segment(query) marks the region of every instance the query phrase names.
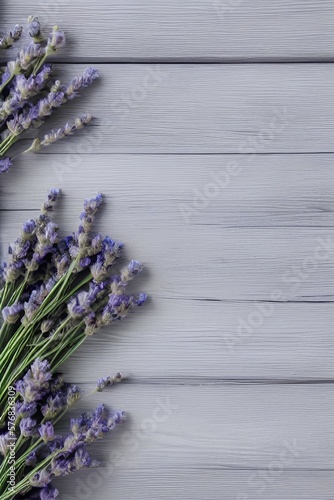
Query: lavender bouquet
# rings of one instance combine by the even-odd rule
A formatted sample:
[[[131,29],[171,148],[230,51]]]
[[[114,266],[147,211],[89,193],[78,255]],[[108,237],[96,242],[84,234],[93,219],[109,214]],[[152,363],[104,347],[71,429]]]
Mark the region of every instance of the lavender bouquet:
[[[101,328],[122,319],[133,309],[144,304],[147,299],[145,292],[135,295],[126,293],[127,284],[142,271],[143,265],[133,259],[117,273],[113,272],[114,266],[120,257],[124,244],[109,237],[92,233],[94,218],[102,202],[102,194],[85,201],[78,229],[67,237],[59,237],[58,227],[52,219],[51,214],[60,195],[60,189],[51,189],[38,217],[23,224],[21,234],[13,246],[9,248],[10,260],[2,269],[0,300],[3,322],[0,332],[0,346],[2,353],[0,361],[0,426],[3,430],[0,436],[0,453],[3,457],[0,473],[0,500],[10,499],[30,488],[47,486],[46,480],[38,481],[40,471],[45,469],[48,481],[60,474],[54,471],[52,460],[60,454],[69,463],[68,468],[75,470],[81,463],[76,454],[86,441],[80,430],[79,442],[74,439],[73,447],[64,450],[64,445],[54,448],[54,440],[50,440],[53,452],[48,454],[26,476],[24,464],[29,465],[20,457],[19,465],[20,480],[13,489],[9,489],[4,478],[8,476],[8,456],[10,438],[14,436],[17,452],[21,450],[22,438],[35,437],[44,432],[46,424],[53,430],[52,414],[37,409],[40,400],[44,407],[51,393],[58,385],[49,382],[60,366],[89,336],[93,335]],[[16,389],[15,403],[19,406],[11,426],[12,408],[8,395],[10,388]],[[32,440],[29,446],[30,453],[37,453],[40,443]],[[110,384],[111,380],[107,378],[98,380],[99,391]],[[100,409],[105,430],[109,430],[109,417]],[[31,420],[31,416],[37,412],[45,418]],[[94,414],[88,425],[98,417]],[[20,403],[27,409],[22,413]],[[68,407],[61,402],[60,409]],[[26,445],[22,456],[26,458]],[[58,412],[53,416],[58,419]],[[9,428],[13,435],[8,435]]]
[[[66,384],[60,376],[52,374],[48,361],[36,359],[21,380],[17,381],[16,388],[9,387],[8,396],[9,403],[8,422],[6,432],[0,435],[0,453],[3,457],[0,469],[0,488],[2,500],[17,498],[28,500],[38,499],[45,500],[54,500],[60,492],[52,483],[53,479],[70,474],[83,467],[97,467],[99,463],[92,459],[87,449],[88,445],[101,438],[118,424],[124,421],[125,415],[121,411],[109,412],[101,403],[93,413],[84,413],[78,418],[71,418],[68,433],[64,435],[56,434],[54,425],[80,397],[80,392],[77,386]],[[121,377],[118,373],[114,378],[103,379],[98,385],[98,389],[121,381]]]
[[[38,129],[49,118],[52,113],[64,104],[79,95],[80,90],[91,85],[99,77],[96,69],[88,67],[81,76],[64,85],[58,80],[52,80],[52,66],[46,63],[47,58],[65,45],[65,34],[56,26],[47,38],[43,37],[40,24],[37,17],[30,16],[28,20],[28,30],[30,41],[21,47],[15,59],[8,62],[6,66],[0,69],[0,174],[8,171],[12,164],[12,157],[8,155],[8,151],[28,129]],[[66,123],[63,127],[48,132],[40,137],[36,137],[25,151],[36,151],[74,133],[92,121],[93,117],[89,114],[84,114],[71,123]],[[8,49],[21,38],[23,30],[21,26],[17,25],[0,38],[0,49]]]
[[[142,271],[143,265],[134,259],[114,273],[114,266],[121,256],[124,244],[92,230],[95,216],[103,201],[101,193],[85,201],[78,229],[68,236],[61,236],[57,225],[52,218],[52,213],[61,193],[59,189],[50,189],[38,217],[23,224],[21,233],[9,250],[9,260],[0,270],[0,444],[0,500],[25,499],[53,500],[60,493],[51,483],[53,479],[70,473],[82,467],[91,467],[99,464],[88,454],[87,445],[102,437],[125,419],[123,411],[110,412],[101,404],[95,411],[70,420],[69,432],[65,436],[56,434],[55,426],[58,421],[81,396],[78,387],[66,384],[59,374],[59,367],[88,337],[94,335],[99,329],[122,319],[132,310],[144,304],[148,298],[145,293],[127,294],[127,284]],[[98,77],[96,69],[87,68],[82,76],[64,86],[59,80],[51,81],[52,67],[44,61],[65,44],[65,34],[55,27],[47,39],[43,37],[38,19],[30,16],[28,23],[30,42],[21,48],[16,58],[0,70],[0,174],[8,172],[14,158],[8,152],[26,130],[39,128],[54,111],[76,96],[81,89],[90,85]],[[73,122],[34,139],[26,151],[36,151],[76,132],[92,120],[92,115],[84,114]],[[0,49],[8,49],[22,37],[22,27],[16,26],[0,39]],[[122,380],[121,374],[99,379],[96,388],[98,392]]]

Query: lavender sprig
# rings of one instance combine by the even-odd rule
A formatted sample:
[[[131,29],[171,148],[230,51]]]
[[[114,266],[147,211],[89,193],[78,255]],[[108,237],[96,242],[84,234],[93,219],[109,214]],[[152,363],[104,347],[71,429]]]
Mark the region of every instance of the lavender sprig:
[[[15,41],[19,40],[22,34],[22,30],[23,30],[22,26],[18,25],[15,25],[13,29],[8,31],[6,34],[1,37],[0,38],[0,50],[3,49],[7,49],[11,47],[15,42]]]
[[[54,479],[74,472],[83,467],[94,467],[99,465],[98,461],[92,459],[87,449],[90,444],[102,438],[118,424],[125,420],[125,414],[121,411],[110,411],[101,403],[93,413],[85,413],[78,417],[70,419],[68,434],[62,435],[58,434],[55,427],[59,419],[63,417],[77,400],[82,398],[80,391],[77,386],[65,383],[59,375],[53,374],[48,361],[37,358],[22,378],[16,382],[16,399],[15,408],[6,424],[6,429],[11,429],[0,433],[0,492],[2,500],[13,498],[18,493],[23,500],[32,499],[48,499],[57,498],[59,491],[51,484]],[[13,450],[13,445],[15,450],[15,460],[16,484],[9,488],[7,483]],[[118,373],[115,377],[104,378],[104,386],[111,385],[122,380]]]
[[[41,138],[36,138],[33,142],[30,147],[27,151],[32,151],[36,152],[43,148],[48,146],[62,139],[75,134],[79,130],[83,128],[93,120],[93,116],[89,114],[85,114],[78,117],[72,125],[68,122],[62,127],[58,129],[50,131]]]
[[[73,79],[66,85],[55,79],[49,86],[52,70],[51,65],[45,63],[46,59],[64,46],[66,41],[64,32],[55,26],[46,40],[43,36],[38,18],[31,16],[28,19],[28,30],[30,41],[21,47],[15,59],[8,62],[5,68],[0,69],[0,175],[8,172],[12,164],[13,156],[7,153],[25,131],[31,128],[38,128],[58,109],[68,101],[79,95],[81,89],[88,87],[98,78],[97,69],[88,67],[81,76]],[[45,146],[62,138],[68,137],[91,121],[91,116],[87,113],[76,119],[74,125],[67,124],[61,129],[46,134],[41,138],[37,138],[27,151],[36,151]],[[20,38],[22,31],[21,27],[17,26],[0,39],[0,48],[7,48]],[[44,94],[48,86],[48,94]]]
[[[0,305],[4,322],[0,332],[0,345],[3,353],[0,359],[0,370],[2,381],[0,396],[1,424],[4,420],[6,413],[6,387],[15,382],[36,357],[49,357],[53,371],[57,369],[85,340],[89,336],[93,335],[100,329],[126,317],[129,312],[146,302],[147,296],[144,292],[137,295],[126,293],[127,284],[142,271],[143,265],[137,261],[132,261],[115,274],[114,267],[121,255],[124,244],[109,237],[92,233],[92,227],[95,216],[102,202],[101,194],[85,201],[78,229],[70,235],[64,238],[59,237],[58,226],[51,220],[51,214],[61,194],[59,190],[51,189],[42,208],[41,215],[34,220],[29,221],[24,225],[20,236],[10,248],[10,261],[4,266],[2,274],[4,283],[0,298]]]

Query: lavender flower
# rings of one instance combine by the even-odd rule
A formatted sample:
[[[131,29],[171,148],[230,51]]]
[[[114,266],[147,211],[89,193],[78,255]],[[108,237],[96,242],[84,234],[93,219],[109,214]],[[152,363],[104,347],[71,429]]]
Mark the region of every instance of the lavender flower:
[[[41,26],[39,21],[37,17],[31,16],[29,16],[27,21],[28,25],[28,30],[29,36],[33,38],[36,43],[42,42],[43,41],[43,37],[41,33]]]
[[[73,134],[85,126],[92,121],[93,117],[89,114],[85,114],[80,117],[76,119],[74,124],[66,123],[65,126],[56,130],[52,130],[44,135],[42,139],[36,138],[33,142],[28,151],[37,151],[44,147],[48,146],[56,142]]]
[[[80,90],[89,86],[98,78],[97,69],[88,67],[81,76],[73,79],[66,85],[55,79],[52,84],[48,84],[51,74],[51,66],[45,63],[46,58],[57,51],[65,45],[65,33],[55,26],[46,41],[42,35],[40,22],[37,17],[31,16],[28,19],[27,28],[31,41],[20,48],[16,58],[8,62],[5,68],[0,68],[0,174],[7,172],[11,164],[10,158],[4,158],[10,148],[17,140],[19,136],[31,127],[38,128],[55,111],[68,101],[79,95]],[[92,115],[85,113],[75,120],[74,124],[66,123],[64,127],[57,130],[52,130],[42,138],[35,139],[27,151],[37,151],[41,148],[71,135],[88,124],[92,119]],[[18,25],[0,39],[0,49],[9,47],[20,38],[23,29]],[[46,95],[40,95],[47,86],[49,91]]]
[[[41,45],[33,41],[28,44],[22,47],[18,54],[17,58],[13,64],[9,66],[12,74],[17,74],[21,72],[29,69],[29,68],[36,59],[42,58],[45,54],[45,48]]]
[[[109,237],[92,233],[92,224],[103,199],[100,193],[84,202],[84,209],[80,217],[79,228],[72,234],[59,240],[57,224],[50,218],[61,191],[55,188],[50,190],[39,216],[25,223],[18,238],[10,248],[10,262],[2,268],[6,285],[2,292],[2,311],[5,319],[4,330],[18,351],[12,354],[6,350],[2,368],[7,375],[6,384],[15,384],[17,397],[15,423],[19,438],[24,444],[22,451],[28,447],[23,463],[32,470],[36,469],[25,485],[27,498],[32,498],[48,486],[53,477],[73,472],[83,466],[97,465],[87,454],[85,446],[101,438],[126,418],[122,412],[110,412],[102,405],[92,414],[87,414],[71,421],[69,433],[64,436],[56,436],[54,429],[55,423],[81,395],[77,386],[65,384],[61,377],[54,374],[59,365],[90,335],[103,327],[123,318],[133,309],[146,301],[146,294],[130,295],[125,293],[127,282],[141,273],[142,265],[134,259],[118,273],[111,273],[124,245]],[[99,378],[96,390],[100,391],[120,381],[122,377],[118,374],[114,377]],[[5,394],[0,399],[1,426],[6,426],[6,403]],[[0,445],[6,453],[7,440],[5,435]],[[45,460],[45,468],[37,469],[40,462]],[[11,369],[13,356],[15,361],[14,377]],[[10,321],[17,321],[20,326],[15,327]],[[51,364],[45,359],[51,353]],[[31,365],[31,359],[36,356],[36,360]]]
[[[122,375],[119,373],[117,373],[116,376],[112,377],[107,377],[98,379],[97,384],[97,390],[98,392],[102,392],[106,387],[109,387],[122,381],[123,379]]]
[[[58,418],[60,406],[63,412],[78,396],[79,392],[78,387],[65,384],[62,378],[57,375],[50,375],[50,366],[48,361],[38,359],[33,363],[21,382],[35,380],[48,383],[42,401],[37,394],[36,399],[32,404],[26,404],[19,391],[16,408],[20,415],[18,428],[20,433],[20,444],[19,453],[24,452],[22,463],[29,470],[22,470],[23,476],[22,493],[24,490],[24,498],[31,499],[51,499],[57,497],[58,492],[51,483],[54,478],[67,475],[85,467],[95,467],[99,465],[98,461],[92,459],[87,449],[88,445],[101,438],[126,419],[123,411],[109,411],[102,403],[91,413],[84,413],[79,417],[70,419],[69,432],[62,436],[55,435],[54,422],[49,420],[50,416],[45,416],[45,399],[50,410],[51,406],[57,409],[51,416],[52,420]],[[0,452],[3,456],[7,455],[17,438],[13,433],[0,434]],[[116,377],[103,379],[103,385],[111,385],[121,380],[121,375],[117,373]],[[35,418],[30,418],[33,413]],[[39,466],[43,461],[43,467]]]
[[[12,114],[19,111],[30,98],[38,94],[44,87],[51,74],[51,65],[45,64],[37,75],[32,75],[27,78],[24,74],[19,74],[14,78],[10,94],[0,108],[0,122],[4,120]]]
[[[39,495],[40,493],[40,500],[54,500],[58,497],[59,493],[58,489],[57,489],[51,485],[49,485],[46,487],[41,489]]]
[[[51,54],[56,52],[57,50],[65,45],[66,40],[64,32],[59,30],[58,26],[55,26],[47,41],[46,54]]]
[[[91,85],[96,80],[99,78],[98,72],[95,68],[87,67],[81,77],[76,77],[69,83],[65,89],[65,94],[66,98],[70,100],[77,96],[81,88],[85,88]]]
[[[30,481],[31,486],[36,487],[43,488],[47,486],[48,486],[52,479],[52,475],[48,468],[45,468],[35,474],[30,480],[29,483]]]
[[[8,323],[9,323],[13,324],[17,322],[20,317],[20,313],[24,308],[23,304],[19,303],[17,303],[10,306],[6,306],[2,311],[2,315],[4,320]]]
[[[3,158],[5,159],[0,159],[0,175],[3,173],[7,173],[12,165],[12,160],[9,158]]]
[[[42,207],[42,213],[47,213],[53,210],[57,202],[61,195],[61,190],[56,188],[53,188],[48,191],[47,199],[44,203]]]
[[[16,404],[15,409],[15,413],[16,423],[17,423],[23,418],[25,418],[33,416],[37,411],[37,405],[35,401],[34,402],[26,403],[23,401],[18,401]]]
[[[18,40],[21,36],[23,28],[19,25],[15,25],[13,29],[13,30],[8,31],[1,39],[0,37],[0,49],[6,49],[10,47],[14,44],[14,42]]]
[[[49,364],[46,360],[42,361],[41,359],[37,358],[30,367],[22,379],[16,382],[16,387],[17,391],[22,397],[24,403],[32,403],[40,400],[44,397],[49,387],[49,383],[52,377]]]
[[[132,260],[128,265],[121,270],[121,279],[123,282],[127,282],[131,280],[140,273],[141,273],[143,269],[143,265],[138,261],[134,260]]]
[[[6,456],[9,450],[9,446],[12,444],[13,440],[13,435],[12,437],[8,431],[7,433],[1,434],[0,435],[0,456],[1,454],[4,458]]]
[[[52,441],[55,437],[55,434],[53,424],[49,421],[47,421],[39,427],[38,431],[40,435],[44,442]]]
[[[24,437],[31,437],[36,435],[37,431],[36,424],[37,422],[29,417],[21,419],[20,424],[19,423],[21,435]]]

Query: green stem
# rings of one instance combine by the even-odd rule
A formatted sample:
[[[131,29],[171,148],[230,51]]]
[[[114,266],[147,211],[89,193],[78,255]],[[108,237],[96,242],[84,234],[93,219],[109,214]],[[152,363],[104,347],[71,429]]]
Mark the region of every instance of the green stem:
[[[9,491],[0,497],[1,500],[9,500],[14,498],[18,493],[26,488],[31,485],[30,480],[33,476],[47,465],[51,463],[52,459],[61,453],[66,451],[64,448],[55,452],[47,457],[41,462],[30,472],[19,482],[16,484],[12,491]]]
[[[0,85],[0,95],[4,89],[13,79],[15,75],[13,74],[12,74],[9,79],[5,82],[4,83],[1,87]]]

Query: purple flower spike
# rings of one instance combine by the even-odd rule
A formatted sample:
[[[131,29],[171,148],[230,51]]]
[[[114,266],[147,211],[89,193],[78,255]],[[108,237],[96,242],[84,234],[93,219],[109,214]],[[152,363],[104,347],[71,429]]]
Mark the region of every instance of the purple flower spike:
[[[2,314],[3,318],[7,323],[11,323],[12,324],[17,322],[20,316],[20,313],[24,308],[23,304],[19,303],[16,303],[11,306],[7,306],[2,310]]]
[[[44,424],[42,424],[38,430],[39,433],[44,442],[47,442],[53,440],[55,436],[53,424],[49,421],[48,421]]]
[[[140,273],[141,273],[143,269],[143,265],[138,261],[134,260],[132,260],[126,267],[122,269],[121,274],[121,279],[124,283],[131,280]]]
[[[136,302],[137,306],[141,306],[147,301],[148,297],[146,293],[143,292],[139,294],[137,299]]]
[[[4,158],[6,159],[0,160],[0,175],[4,173],[7,173],[12,165],[12,162],[10,158]]]
[[[53,188],[49,190],[48,195],[48,200],[51,202],[56,202],[57,200],[61,195],[61,190],[57,188]]]
[[[96,196],[90,199],[86,199],[84,202],[84,209],[85,213],[90,215],[94,215],[103,202],[103,195],[99,192]]]
[[[31,437],[36,435],[36,430],[37,432],[36,425],[36,421],[32,419],[29,417],[25,418],[23,418],[20,422],[20,427],[21,435],[24,437]]]
[[[19,25],[15,25],[13,29],[13,30],[7,32],[4,36],[0,38],[0,49],[6,49],[12,46],[14,42],[18,40],[21,36],[23,28]]]
[[[37,17],[31,16],[29,16],[28,21],[28,30],[29,36],[35,39],[35,41],[41,41],[41,26],[39,21]]]
[[[51,54],[55,52],[60,48],[64,46],[66,42],[66,38],[64,32],[59,30],[59,29],[56,25],[53,29],[53,30],[49,36],[47,43],[46,52],[47,54]]]
[[[34,220],[32,219],[23,224],[22,231],[24,233],[27,235],[32,235],[36,227],[36,224]]]
[[[30,484],[35,487],[45,487],[50,483],[52,478],[51,476],[51,472],[47,469],[45,468],[36,473],[30,480]]]
[[[61,190],[56,188],[53,188],[48,191],[47,199],[44,203],[42,207],[42,213],[45,214],[53,210],[54,207],[57,201],[61,196]]]
[[[66,98],[70,100],[76,97],[81,88],[85,88],[89,86],[99,77],[98,72],[95,68],[89,67],[84,71],[83,76],[74,78],[68,85],[65,90]]]
[[[51,485],[50,485],[46,487],[41,489],[39,495],[40,493],[40,499],[43,500],[55,500],[58,496],[60,491]]]

